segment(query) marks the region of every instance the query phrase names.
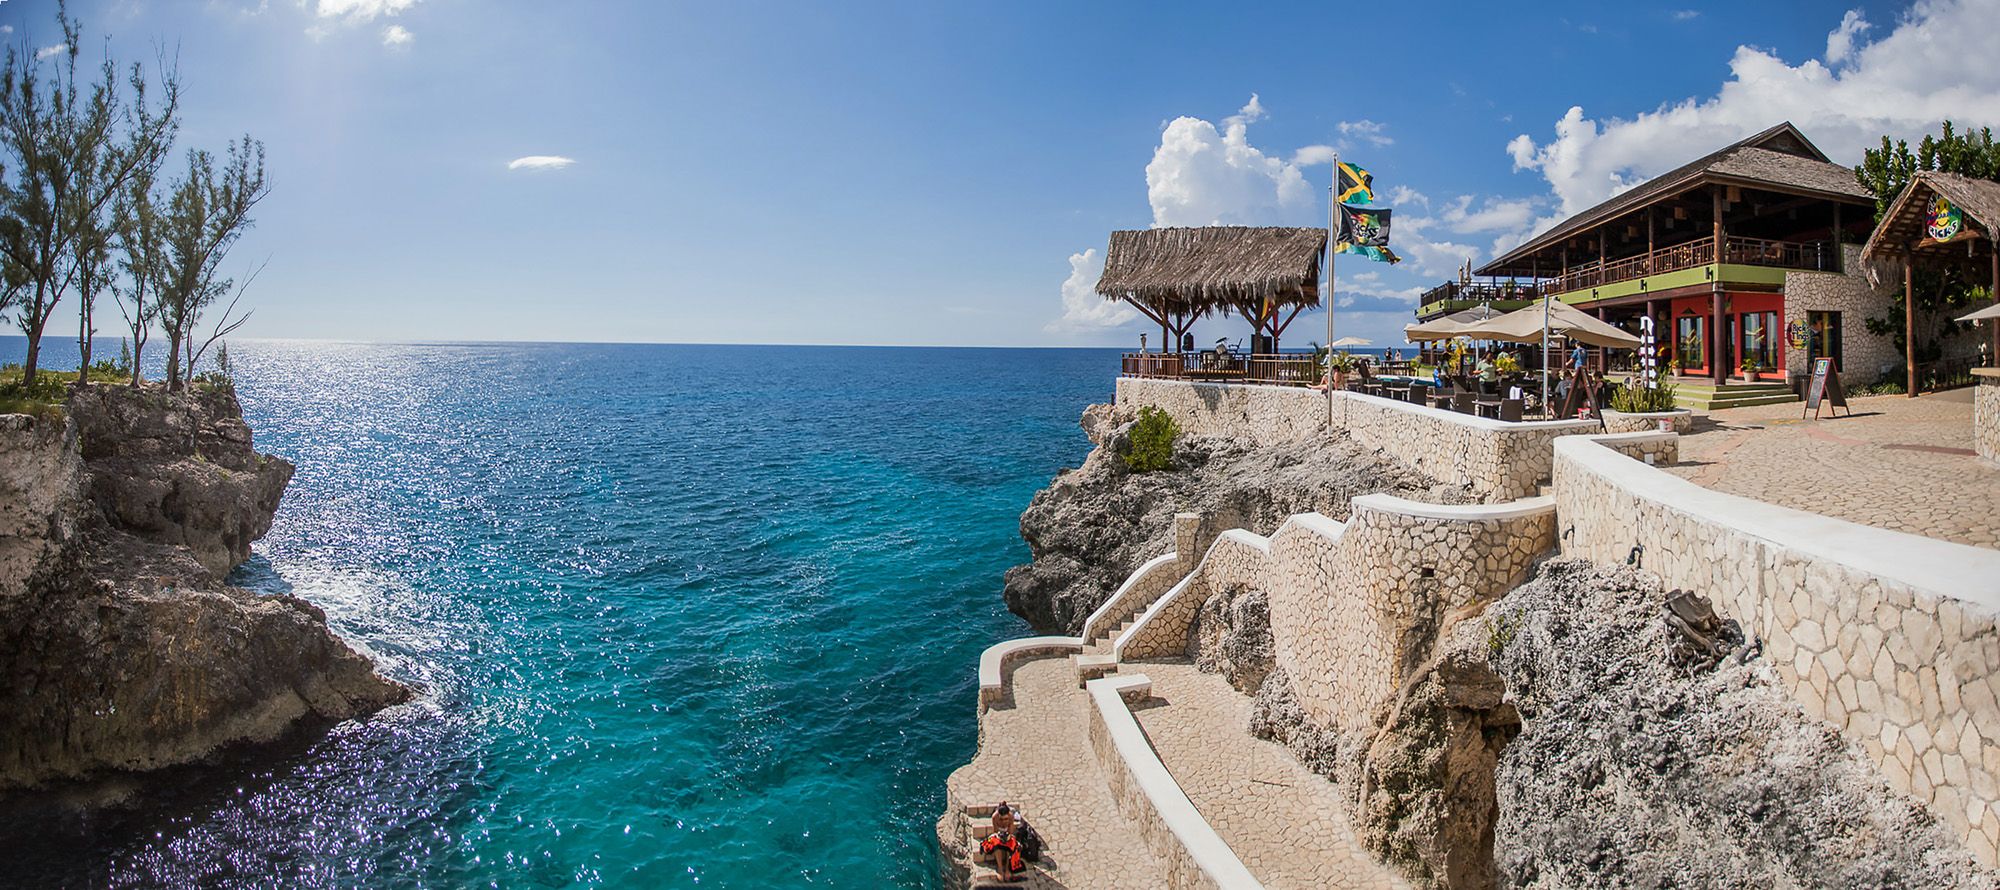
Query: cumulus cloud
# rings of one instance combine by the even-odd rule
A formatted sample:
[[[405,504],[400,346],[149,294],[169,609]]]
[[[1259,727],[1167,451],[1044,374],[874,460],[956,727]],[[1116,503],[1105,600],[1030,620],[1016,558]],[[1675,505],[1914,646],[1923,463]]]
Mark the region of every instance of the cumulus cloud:
[[[1062,315],[1046,326],[1046,330],[1055,333],[1080,333],[1116,327],[1141,318],[1140,314],[1125,302],[1108,300],[1094,291],[1103,270],[1103,257],[1093,248],[1069,256],[1070,274],[1061,286]]]
[[[1336,126],[1346,144],[1364,143],[1376,147],[1383,147],[1393,144],[1394,140],[1386,134],[1386,125],[1367,119],[1355,121],[1341,121]]]
[[[1871,43],[1864,39],[1871,26],[1860,11],[1849,11],[1828,35],[1826,59],[1790,64],[1766,50],[1740,45],[1729,63],[1730,74],[1713,97],[1685,99],[1627,119],[1595,120],[1575,106],[1554,124],[1555,138],[1541,144],[1523,133],[1506,146],[1517,169],[1539,171],[1548,182],[1562,214],[1578,212],[1669,168],[1787,119],[1796,124],[1838,163],[1852,164],[1883,135],[1912,138],[1933,129],[1946,117],[1968,126],[2000,125],[2000,68],[1964,62],[1986,57],[1994,21],[2000,21],[2000,0],[1920,0],[1890,33]]]
[[[509,162],[507,166],[509,170],[559,170],[575,164],[575,160],[569,157],[549,155],[533,155],[517,158]]]
[[[382,31],[382,43],[386,46],[399,46],[409,44],[413,39],[412,33],[400,25],[390,25]]]
[[[1236,114],[1224,119],[1220,128],[1210,121],[1184,115],[1168,123],[1145,173],[1154,226],[1195,226],[1221,224],[1260,225],[1309,222],[1314,213],[1315,193],[1302,174],[1300,158],[1289,160],[1266,153],[1249,142],[1248,127],[1267,113],[1255,94]]]
[[[317,0],[315,14],[322,18],[344,19],[364,23],[379,17],[396,15],[414,6],[417,0]]]
[[[1690,9],[1680,9],[1672,12],[1671,17],[1674,21],[1681,22],[1691,21],[1701,15],[1700,10]]]
[[[44,47],[37,50],[34,57],[38,60],[43,60],[69,52],[69,46],[65,43]]]

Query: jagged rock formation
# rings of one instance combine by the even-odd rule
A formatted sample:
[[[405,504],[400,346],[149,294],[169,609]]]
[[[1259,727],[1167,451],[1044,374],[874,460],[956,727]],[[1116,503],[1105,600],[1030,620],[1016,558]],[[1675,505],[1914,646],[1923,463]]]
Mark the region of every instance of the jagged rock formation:
[[[1237,585],[1213,593],[1197,612],[1190,636],[1196,666],[1205,672],[1219,673],[1239,692],[1255,694],[1275,667],[1275,647],[1270,620],[1268,597],[1263,591]]]
[[[1977,865],[1964,845],[1918,804],[1892,791],[1861,751],[1804,712],[1780,690],[1768,665],[1724,616],[1706,622],[1692,598],[1677,598],[1637,571],[1559,559],[1543,564],[1536,578],[1475,614],[1446,624],[1432,653],[1375,720],[1372,732],[1342,734],[1309,724],[1281,671],[1272,673],[1258,693],[1250,730],[1286,744],[1311,768],[1337,781],[1355,799],[1354,825],[1364,845],[1423,887],[2000,887],[2000,876]]]
[[[0,790],[111,771],[145,769],[200,759],[224,744],[270,739],[308,717],[334,720],[363,715],[408,698],[410,690],[376,674],[371,663],[331,634],[319,609],[295,597],[259,595],[221,583],[224,575],[248,556],[251,542],[266,532],[293,467],[282,459],[256,453],[234,396],[226,391],[171,395],[160,390],[98,385],[75,395],[65,417],[0,416],[0,677]]]
[[[1965,846],[1918,804],[1892,791],[1863,752],[1805,713],[1782,692],[1769,665],[1736,635],[1731,653],[1711,669],[1666,607],[1670,596],[1650,578],[1628,568],[1603,569],[1578,560],[1547,563],[1537,579],[1491,606],[1480,623],[1498,630],[1471,629],[1455,643],[1484,649],[1522,715],[1522,730],[1502,754],[1495,774],[1501,810],[1495,850],[1505,883],[1512,886],[1847,887],[1996,887],[2000,876],[1975,864]]]
[[[1037,494],[1021,518],[1021,529],[1034,561],[1007,571],[1004,594],[1009,608],[1043,633],[1078,633],[1090,613],[1103,603],[1130,573],[1149,558],[1172,550],[1172,515],[1179,510],[1203,511],[1205,538],[1232,527],[1269,535],[1291,514],[1314,511],[1344,519],[1354,496],[1384,491],[1436,503],[1463,503],[1468,499],[1462,490],[1439,484],[1379,454],[1340,437],[1260,448],[1244,438],[1185,436],[1175,443],[1173,469],[1149,473],[1129,473],[1122,459],[1132,418],[1107,405],[1094,405],[1083,414],[1083,427],[1096,446],[1079,469],[1064,472]]]

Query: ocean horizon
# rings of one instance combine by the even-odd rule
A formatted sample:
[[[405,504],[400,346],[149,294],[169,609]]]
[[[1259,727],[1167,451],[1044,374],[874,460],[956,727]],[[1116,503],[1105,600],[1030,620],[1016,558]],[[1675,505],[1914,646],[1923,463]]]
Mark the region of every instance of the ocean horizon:
[[[260,592],[297,594],[325,610],[333,629],[422,696],[373,718],[311,729],[275,745],[232,750],[208,762],[7,803],[0,832],[17,841],[8,872],[28,885],[539,885],[932,887],[937,873],[933,838],[946,774],[975,751],[976,655],[989,643],[1028,632],[1000,598],[1002,572],[1029,557],[1017,520],[1033,493],[1089,451],[1076,419],[1085,404],[1110,399],[1118,349],[363,342],[248,340],[230,341],[240,399],[259,448],[299,464],[272,528],[231,582]],[[44,367],[75,367],[74,341],[47,340]],[[26,341],[0,337],[0,362],[19,362]]]

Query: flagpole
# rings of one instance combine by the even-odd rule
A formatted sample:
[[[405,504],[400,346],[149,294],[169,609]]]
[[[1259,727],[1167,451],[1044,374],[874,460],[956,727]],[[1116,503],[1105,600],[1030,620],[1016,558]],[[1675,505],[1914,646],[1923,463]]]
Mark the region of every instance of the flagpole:
[[[1332,430],[1334,407],[1333,345],[1334,341],[1334,294],[1336,243],[1338,232],[1340,164],[1337,151],[1333,155],[1331,182],[1329,189],[1329,218],[1327,242],[1327,278],[1324,299],[1326,303],[1326,339],[1328,354],[1326,358],[1327,408],[1328,430]]]
[[[1552,394],[1549,385],[1549,327],[1550,297],[1543,293],[1542,298],[1544,313],[1541,344],[1542,358],[1542,378],[1543,388],[1542,399],[1545,418],[1555,420],[1548,400]]]

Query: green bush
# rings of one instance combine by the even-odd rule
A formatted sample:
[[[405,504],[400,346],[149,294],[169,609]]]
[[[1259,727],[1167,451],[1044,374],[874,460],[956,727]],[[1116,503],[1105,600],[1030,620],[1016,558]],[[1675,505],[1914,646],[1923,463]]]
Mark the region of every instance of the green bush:
[[[1172,463],[1174,441],[1180,433],[1179,427],[1170,415],[1157,408],[1149,406],[1140,409],[1138,418],[1129,432],[1130,447],[1124,458],[1129,469],[1135,472],[1149,472],[1167,469]]]
[[[1656,389],[1647,389],[1641,384],[1620,387],[1612,396],[1610,408],[1623,413],[1653,413],[1670,411],[1676,409],[1674,384],[1666,380],[1661,380]]]

